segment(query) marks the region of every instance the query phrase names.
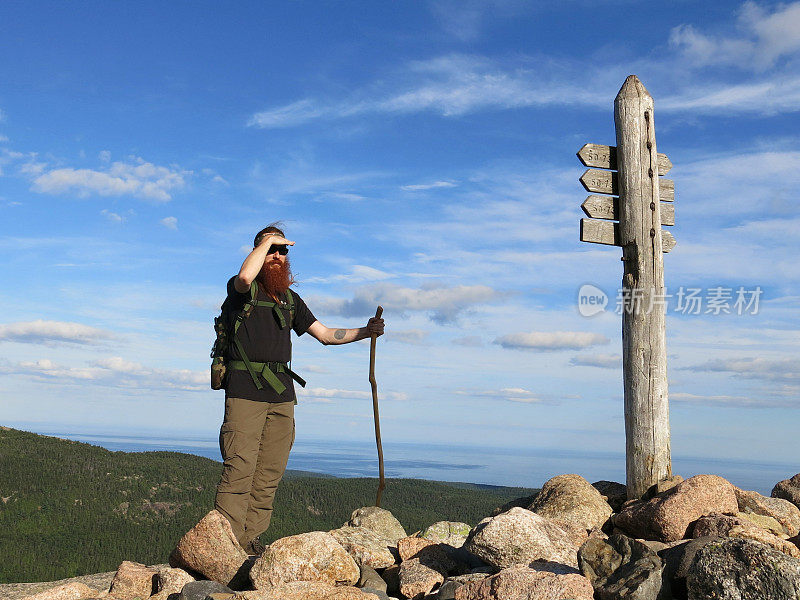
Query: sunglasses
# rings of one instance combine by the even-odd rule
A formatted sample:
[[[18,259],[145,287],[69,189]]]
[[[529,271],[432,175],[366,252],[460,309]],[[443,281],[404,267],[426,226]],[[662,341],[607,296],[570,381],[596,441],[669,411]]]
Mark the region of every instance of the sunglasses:
[[[287,255],[289,250],[287,245],[271,245],[267,251],[267,255],[270,255],[276,252],[283,256]]]

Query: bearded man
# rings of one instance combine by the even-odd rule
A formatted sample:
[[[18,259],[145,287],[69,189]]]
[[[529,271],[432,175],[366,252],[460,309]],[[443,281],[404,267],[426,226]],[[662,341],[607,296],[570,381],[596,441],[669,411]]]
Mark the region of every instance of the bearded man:
[[[277,223],[259,231],[254,240],[254,248],[244,261],[238,274],[228,281],[226,301],[238,315],[251,298],[251,283],[257,282],[257,301],[248,317],[242,320],[226,353],[225,412],[220,434],[220,445],[224,466],[215,501],[215,508],[228,519],[239,542],[249,554],[259,554],[264,550],[258,536],[268,529],[275,493],[284,472],[295,435],[294,408],[296,401],[292,379],[305,384],[289,367],[291,359],[291,328],[299,336],[307,332],[323,344],[345,344],[384,333],[383,319],[371,318],[365,327],[350,329],[330,329],[317,320],[299,295],[289,289],[294,283],[288,259],[288,249],[295,243],[286,239]]]

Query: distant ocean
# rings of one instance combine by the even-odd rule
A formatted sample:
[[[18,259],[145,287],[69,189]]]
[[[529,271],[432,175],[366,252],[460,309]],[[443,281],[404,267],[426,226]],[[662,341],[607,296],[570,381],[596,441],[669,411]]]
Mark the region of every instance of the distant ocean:
[[[386,476],[394,478],[415,478],[537,488],[553,475],[576,472],[591,482],[599,480],[625,481],[625,458],[623,454],[605,453],[590,454],[550,449],[510,449],[407,443],[383,443]],[[377,455],[374,443],[330,440],[297,441],[291,453],[288,469],[316,472],[341,477],[378,477]],[[792,476],[800,470],[797,464],[757,462],[673,456],[673,471],[686,477],[702,473],[711,473],[723,476],[737,486],[769,495],[775,483]],[[115,451],[136,452],[163,450],[189,453],[221,461],[217,439],[194,437],[176,438],[42,432],[46,434],[93,444]]]

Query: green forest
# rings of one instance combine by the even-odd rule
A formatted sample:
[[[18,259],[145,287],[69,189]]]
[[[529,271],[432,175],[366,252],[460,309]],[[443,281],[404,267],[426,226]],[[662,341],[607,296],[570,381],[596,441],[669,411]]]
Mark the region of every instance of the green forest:
[[[212,508],[214,495],[222,464],[204,457],[174,452],[113,452],[94,445],[0,427],[0,583],[45,581],[114,570],[124,559],[149,564],[165,563],[180,537]],[[377,486],[377,478],[340,478],[288,471],[277,493],[271,527],[261,538],[265,542],[306,531],[335,529],[345,523],[354,509],[374,503]],[[394,513],[410,534],[438,520],[466,521],[472,525],[509,500],[534,493],[531,489],[448,483],[414,479],[388,479],[381,505]]]

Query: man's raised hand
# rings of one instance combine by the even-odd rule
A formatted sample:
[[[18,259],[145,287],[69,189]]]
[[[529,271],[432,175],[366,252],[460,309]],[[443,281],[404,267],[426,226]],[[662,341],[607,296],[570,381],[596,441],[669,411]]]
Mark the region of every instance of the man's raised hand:
[[[271,234],[266,236],[259,242],[258,247],[265,246],[267,251],[271,245],[285,245],[292,246],[296,243],[294,241],[290,241],[279,235],[275,234]]]
[[[374,335],[378,336],[383,335],[384,331],[384,322],[383,318],[372,317],[368,322],[366,327],[368,331],[369,335]]]

